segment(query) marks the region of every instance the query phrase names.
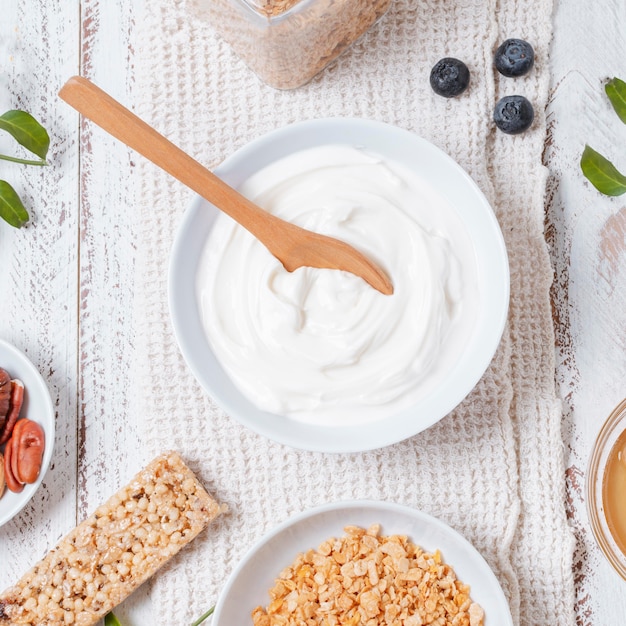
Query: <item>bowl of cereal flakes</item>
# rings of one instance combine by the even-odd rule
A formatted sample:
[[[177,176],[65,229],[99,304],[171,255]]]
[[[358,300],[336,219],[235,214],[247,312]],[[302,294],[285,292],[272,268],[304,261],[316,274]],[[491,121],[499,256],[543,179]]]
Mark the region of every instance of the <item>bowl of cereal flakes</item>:
[[[513,622],[505,596],[495,575],[479,552],[462,536],[445,523],[416,509],[393,503],[363,500],[338,502],[313,508],[288,519],[267,534],[251,548],[229,577],[217,603],[213,619],[214,626],[248,623],[258,626],[280,623],[286,626],[313,623],[348,624],[356,626],[374,620],[378,624],[411,624],[434,623],[474,626],[512,626]]]

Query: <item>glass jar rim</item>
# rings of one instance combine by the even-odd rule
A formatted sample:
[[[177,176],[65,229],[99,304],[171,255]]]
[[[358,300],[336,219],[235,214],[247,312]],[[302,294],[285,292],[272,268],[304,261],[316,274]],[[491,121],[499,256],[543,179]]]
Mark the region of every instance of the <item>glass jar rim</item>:
[[[626,429],[626,399],[623,399],[613,410],[603,424],[594,442],[586,476],[586,498],[587,512],[594,537],[601,550],[614,569],[626,581],[626,555],[619,548],[609,529],[604,512],[602,487],[604,480],[604,475],[608,458],[613,449],[617,439]]]

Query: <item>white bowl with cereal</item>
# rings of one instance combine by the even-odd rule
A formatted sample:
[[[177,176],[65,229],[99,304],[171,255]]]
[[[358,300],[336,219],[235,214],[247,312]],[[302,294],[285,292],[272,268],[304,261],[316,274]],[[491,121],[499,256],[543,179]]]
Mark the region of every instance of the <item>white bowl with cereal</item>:
[[[52,455],[55,431],[54,422],[54,410],[48,389],[41,375],[25,354],[9,343],[0,338],[0,442],[1,469],[0,474],[0,526],[11,520],[25,507],[39,487],[48,468]]]
[[[282,523],[262,538],[244,557],[230,575],[219,597],[213,617],[213,626],[249,623],[260,626],[271,612],[286,625],[304,623],[307,615],[319,618],[326,612],[338,618],[337,623],[361,624],[372,618],[381,618],[385,615],[400,622],[418,613],[435,615],[449,623],[455,618],[472,626],[512,626],[513,622],[508,604],[497,578],[483,557],[464,537],[440,520],[413,508],[388,502],[358,500],[328,504],[305,511]]]
[[[189,367],[208,393],[236,420],[271,439],[298,448],[327,452],[355,452],[387,446],[416,434],[440,420],[465,398],[486,370],[499,344],[508,312],[509,282],[507,253],[495,214],[480,190],[463,169],[438,148],[410,132],[383,123],[360,119],[335,118],[296,123],[255,139],[223,162],[214,172],[266,210],[303,227],[344,240],[380,264],[393,281],[394,295],[384,296],[353,275],[335,270],[300,268],[290,273],[249,233],[200,197],[194,198],[177,233],[170,262],[169,303],[176,337]]]

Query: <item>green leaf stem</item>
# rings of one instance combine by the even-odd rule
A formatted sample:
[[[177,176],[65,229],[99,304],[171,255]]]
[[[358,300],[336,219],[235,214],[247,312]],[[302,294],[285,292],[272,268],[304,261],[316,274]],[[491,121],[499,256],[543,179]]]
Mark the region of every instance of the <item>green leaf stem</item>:
[[[208,611],[190,625],[193,626],[198,626],[203,622],[211,615],[213,614],[215,607],[211,607]]]
[[[109,612],[109,613],[105,615],[104,626],[122,626],[120,621],[114,614],[113,612]],[[215,607],[211,607],[210,609],[194,622],[191,626],[198,626],[212,615],[214,611]]]
[[[0,160],[3,160],[15,163],[38,166],[45,166],[49,164],[44,160],[38,160],[24,159],[16,157],[0,154]]]
[[[41,160],[26,159],[8,155],[0,154],[0,160],[26,165],[42,166],[47,165],[46,158],[50,143],[50,138],[45,128],[29,113],[19,110],[10,110],[0,116],[0,129],[10,134],[20,145],[33,154]],[[0,181],[0,217],[12,226],[19,228],[28,221],[29,215],[18,195],[10,184],[5,181]]]

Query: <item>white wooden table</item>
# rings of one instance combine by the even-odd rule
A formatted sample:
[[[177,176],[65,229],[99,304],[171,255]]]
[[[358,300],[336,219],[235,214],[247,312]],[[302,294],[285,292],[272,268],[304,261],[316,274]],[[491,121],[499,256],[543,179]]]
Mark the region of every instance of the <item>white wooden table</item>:
[[[0,336],[29,354],[49,385],[57,415],[54,463],[34,501],[14,520],[0,529],[0,588],[5,588],[145,463],[130,406],[133,393],[128,376],[132,356],[134,259],[132,175],[134,155],[114,140],[79,125],[78,116],[55,97],[66,78],[78,73],[88,76],[122,102],[132,102],[132,50],[128,40],[133,27],[132,0],[3,0],[0,15],[0,113],[11,108],[27,109],[44,123],[52,134],[51,167],[43,170],[0,164],[0,176],[15,185],[31,211],[31,225],[18,232],[0,222],[0,268],[9,271],[0,294]],[[567,508],[579,542],[575,558],[577,626],[611,626],[626,623],[626,586],[599,553],[589,529],[584,502],[584,476],[591,445],[603,420],[626,392],[626,200],[604,198],[583,181],[577,163],[586,141],[626,169],[626,129],[612,112],[601,89],[605,77],[626,75],[626,4],[621,0],[596,0],[591,8],[585,0],[557,0],[552,61],[553,75],[545,159],[551,175],[546,207],[546,231],[555,269],[554,302],[558,360],[556,379],[564,405],[563,436],[567,470]],[[147,586],[139,591],[117,611],[128,626],[152,624]],[[0,137],[0,149],[10,145]]]

